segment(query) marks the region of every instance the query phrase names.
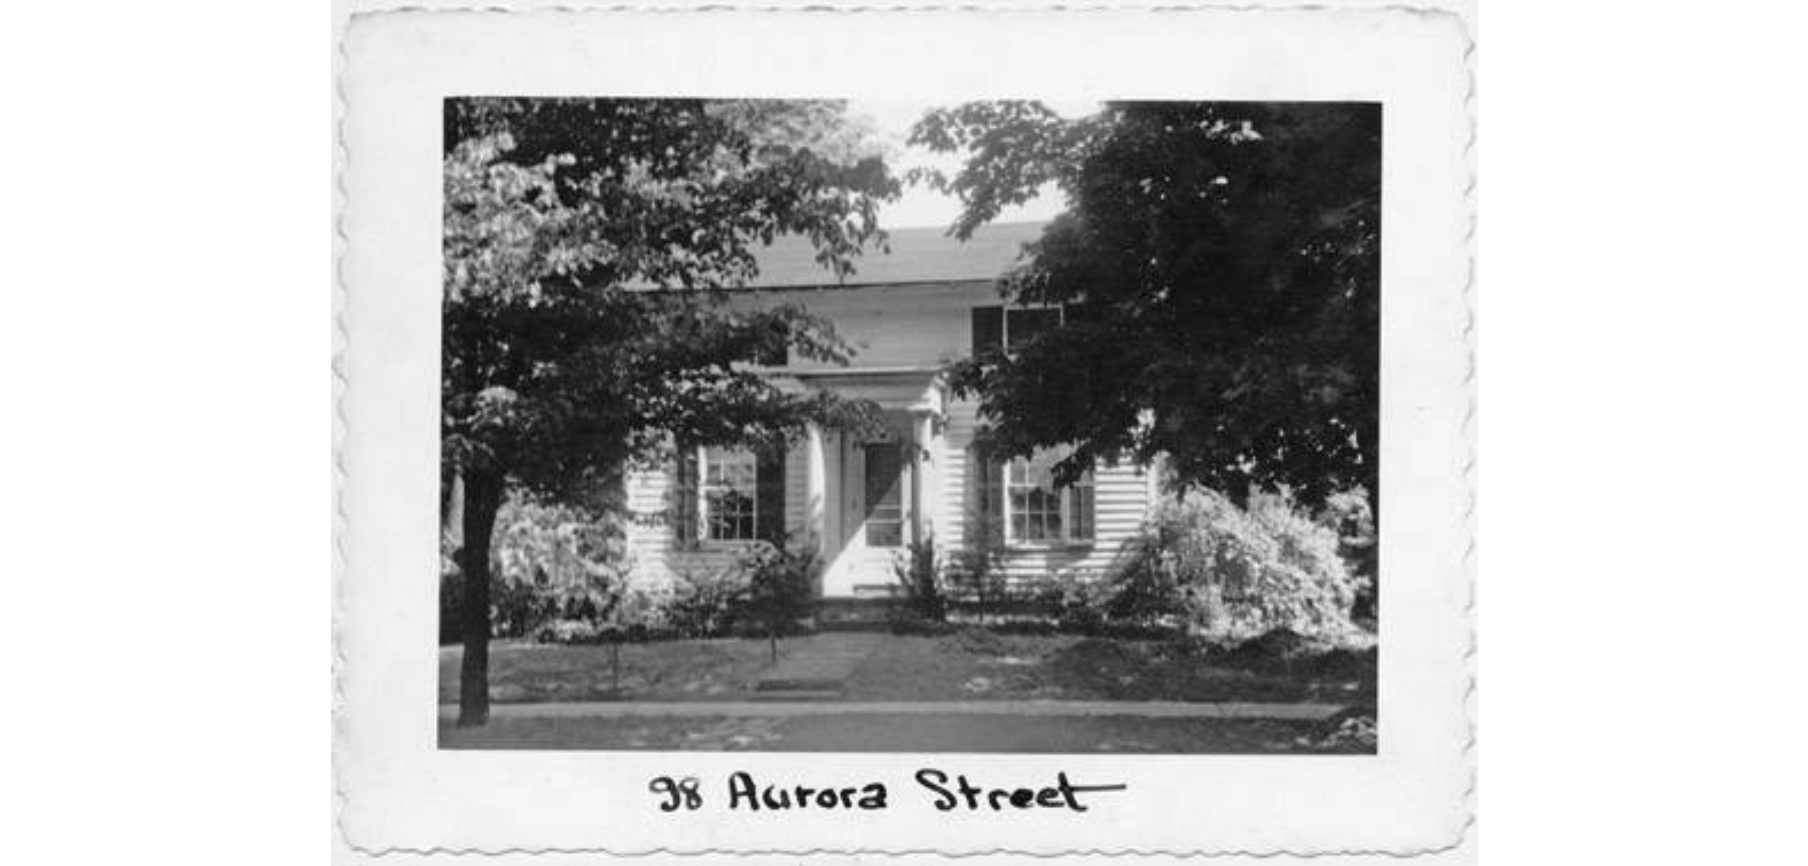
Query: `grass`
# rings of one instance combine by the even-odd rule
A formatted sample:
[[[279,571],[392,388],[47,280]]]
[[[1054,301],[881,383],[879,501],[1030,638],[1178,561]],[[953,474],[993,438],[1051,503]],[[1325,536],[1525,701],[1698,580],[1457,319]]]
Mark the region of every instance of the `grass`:
[[[1307,656],[1291,661],[1244,652],[1226,652],[1184,640],[1096,638],[1061,635],[1005,635],[973,629],[942,637],[895,638],[882,644],[856,671],[847,686],[847,699],[923,701],[990,699],[1225,701],[1272,702],[1317,701],[1373,705],[1375,690],[1375,654],[1332,653]]]
[[[845,701],[1064,700],[1283,702],[1315,701],[1369,707],[1375,706],[1375,652],[1294,654],[1218,650],[1184,640],[1079,637],[1072,635],[1014,635],[970,628],[947,636],[889,636],[858,666],[845,685]],[[770,660],[765,640],[726,638],[623,645],[619,686],[612,670],[612,647],[499,641],[491,650],[491,699],[499,703],[617,700],[695,702],[746,700]],[[450,646],[441,650],[439,700],[456,703],[461,650]],[[782,640],[781,654],[802,651],[810,637]]]
[[[518,641],[499,641],[492,644],[490,656],[491,698],[498,703],[629,700],[648,701],[677,701],[742,700],[770,659],[768,643],[763,639],[724,638],[621,645],[619,689],[612,662],[614,648],[608,646],[542,644]],[[440,649],[439,701],[444,704],[457,702],[462,648],[454,646]]]
[[[1374,754],[1373,744],[1326,738],[1332,726],[1321,722],[1227,719],[1206,720],[1121,717],[1042,717],[951,715],[824,715],[788,717],[498,718],[481,728],[460,729],[443,720],[438,731],[440,747],[452,749],[635,750],[980,753]]]

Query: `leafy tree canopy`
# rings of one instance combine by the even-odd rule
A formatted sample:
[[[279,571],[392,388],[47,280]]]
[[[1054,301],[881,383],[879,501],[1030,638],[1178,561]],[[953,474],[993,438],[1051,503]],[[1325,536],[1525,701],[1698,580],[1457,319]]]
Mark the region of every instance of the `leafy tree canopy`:
[[[878,202],[897,195],[898,183],[838,103],[479,98],[450,100],[445,104],[442,347],[442,480],[462,479],[463,656],[459,725],[487,721],[491,541],[502,496],[511,486],[552,501],[581,502],[625,462],[659,453],[669,434],[706,444],[776,443],[810,422],[857,427],[871,418],[868,405],[786,391],[748,369],[748,363],[788,350],[817,360],[842,360],[848,351],[828,324],[795,305],[749,311],[731,306],[723,293],[757,273],[751,248],[786,233],[809,237],[827,268],[845,275],[864,243],[883,240],[876,221]]]
[[[1056,469],[1059,480],[1070,481],[1100,460],[1165,456],[1172,485],[1211,487],[1241,500],[1251,488],[1286,486],[1307,503],[1357,485],[1377,491],[1381,113],[1375,104],[1116,103],[1089,117],[1069,120],[1034,102],[997,102],[930,111],[913,129],[912,142],[965,157],[954,175],[923,172],[915,176],[958,197],[964,207],[951,232],[961,238],[1049,183],[1059,186],[1070,206],[1027,251],[1027,261],[1004,284],[1014,303],[1069,305],[1066,321],[1010,353],[990,352],[956,365],[954,387],[977,396],[990,423],[982,438],[1003,454],[1018,455],[1065,443],[1076,448]]]
[[[754,247],[784,233],[811,237],[826,268],[846,274],[864,243],[881,240],[876,206],[899,190],[870,137],[832,102],[711,102],[671,100],[449,99],[445,111],[443,362],[443,443],[450,472],[497,472],[528,488],[559,497],[595,472],[656,450],[668,431],[709,444],[781,437],[804,422],[855,423],[861,407],[783,391],[740,364],[786,349],[815,359],[840,360],[847,350],[827,324],[793,305],[755,312],[731,309],[721,292],[755,275]],[[650,292],[650,286],[693,291]]]

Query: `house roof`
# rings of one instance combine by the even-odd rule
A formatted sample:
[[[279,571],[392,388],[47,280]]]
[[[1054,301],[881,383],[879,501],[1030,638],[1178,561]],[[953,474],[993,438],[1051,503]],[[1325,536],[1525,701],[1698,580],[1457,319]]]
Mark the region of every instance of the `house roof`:
[[[889,252],[868,245],[854,261],[855,272],[840,280],[815,260],[816,249],[805,236],[787,236],[776,239],[771,245],[753,249],[760,273],[746,284],[748,288],[824,287],[987,280],[996,279],[1018,262],[1023,244],[1039,237],[1045,222],[996,223],[980,227],[968,241],[956,240],[939,227],[894,229],[887,232]]]

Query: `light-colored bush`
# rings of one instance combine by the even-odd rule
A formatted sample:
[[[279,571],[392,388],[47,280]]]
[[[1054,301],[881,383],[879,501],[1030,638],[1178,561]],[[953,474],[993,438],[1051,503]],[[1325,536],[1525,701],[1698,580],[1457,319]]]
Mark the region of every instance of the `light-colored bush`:
[[[623,529],[615,516],[584,508],[540,502],[519,494],[510,494],[497,513],[491,552],[491,622],[494,637],[520,637],[535,633],[544,624],[572,620],[606,624],[629,599],[625,578],[630,565]],[[463,600],[463,578],[442,536],[442,640],[456,633]]]
[[[1255,494],[1245,509],[1216,493],[1198,491],[1160,501],[1147,522],[1144,535],[1133,546],[1110,580],[1119,589],[1112,605],[1117,614],[1150,618],[1180,617],[1192,633],[1217,642],[1238,643],[1280,628],[1340,646],[1363,640],[1360,630],[1351,622],[1351,608],[1362,582],[1340,555],[1338,532],[1314,520],[1282,494]]]

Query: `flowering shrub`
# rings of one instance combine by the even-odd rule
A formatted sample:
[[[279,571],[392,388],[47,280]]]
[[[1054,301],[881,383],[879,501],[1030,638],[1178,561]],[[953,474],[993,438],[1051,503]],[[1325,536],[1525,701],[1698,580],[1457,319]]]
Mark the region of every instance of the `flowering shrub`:
[[[616,519],[580,508],[542,503],[518,495],[509,497],[498,512],[492,544],[491,629],[495,637],[520,637],[535,633],[545,624],[564,621],[602,623],[608,620],[630,595],[626,586],[628,559],[624,532]],[[441,642],[457,641],[465,581],[453,558],[451,543],[442,538]]]
[[[1329,497],[1317,517],[1318,521],[1336,531],[1340,538],[1340,553],[1359,579],[1355,611],[1358,616],[1375,617],[1378,599],[1376,574],[1378,569],[1378,548],[1374,518],[1366,491],[1359,487],[1353,490],[1339,492]]]
[[[1145,619],[1179,614],[1191,632],[1215,642],[1238,643],[1280,628],[1333,644],[1349,643],[1360,635],[1349,614],[1363,582],[1340,556],[1338,532],[1310,518],[1284,495],[1254,494],[1246,510],[1213,492],[1194,492],[1160,501],[1146,525],[1144,536],[1133,545],[1110,579],[1117,592],[1110,606],[1113,616]]]
[[[617,605],[625,591],[627,557],[625,534],[616,519],[569,506],[539,503],[523,497],[511,497],[498,512],[494,541],[494,574],[506,585],[531,587],[550,617],[574,619],[597,619]]]

